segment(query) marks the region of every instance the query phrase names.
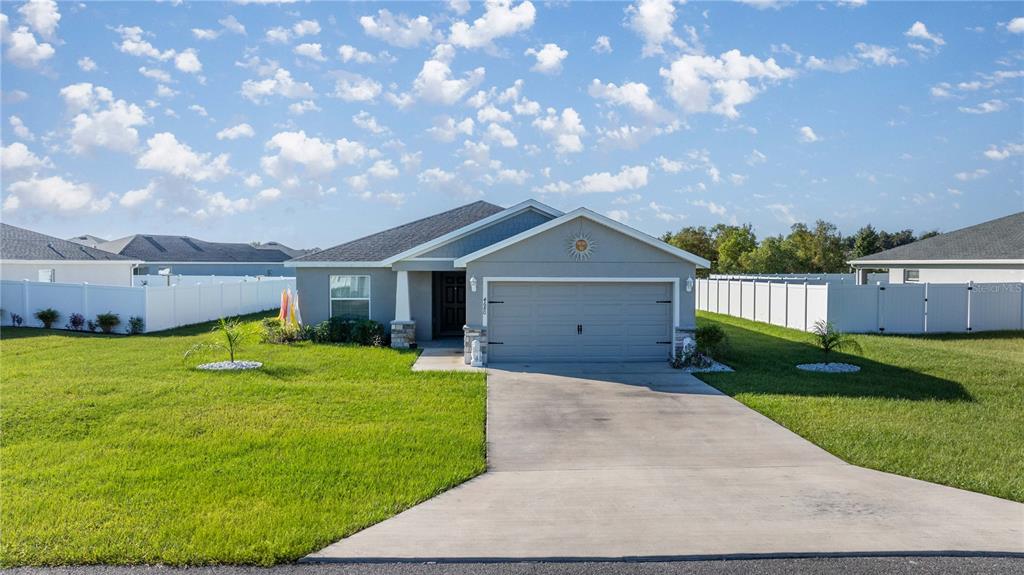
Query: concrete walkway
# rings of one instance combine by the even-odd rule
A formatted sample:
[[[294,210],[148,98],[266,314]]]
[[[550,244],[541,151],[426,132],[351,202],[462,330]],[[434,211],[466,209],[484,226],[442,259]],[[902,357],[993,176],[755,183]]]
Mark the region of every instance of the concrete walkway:
[[[688,375],[658,365],[612,366],[512,366],[488,369],[488,473],[307,557],[318,561],[656,558],[790,554],[980,552],[1024,553],[1024,505],[974,493],[848,465],[764,417]]]
[[[412,367],[412,371],[454,371],[483,372],[483,368],[472,367],[464,363],[462,339],[443,339],[425,342],[421,344],[422,351]]]

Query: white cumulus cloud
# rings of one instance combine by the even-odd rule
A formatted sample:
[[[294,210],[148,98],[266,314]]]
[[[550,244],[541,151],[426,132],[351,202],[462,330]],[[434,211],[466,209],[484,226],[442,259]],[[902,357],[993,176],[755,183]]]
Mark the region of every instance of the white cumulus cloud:
[[[147,150],[137,159],[136,168],[161,172],[193,181],[216,180],[231,172],[228,163],[229,157],[226,153],[214,157],[208,153],[196,153],[187,144],[178,141],[175,135],[169,132],[160,132],[147,140]]]
[[[545,116],[536,118],[531,124],[552,139],[552,146],[558,154],[583,152],[582,135],[586,134],[586,130],[577,112],[572,107],[563,109],[559,114],[555,108],[548,108]]]
[[[761,60],[754,56],[745,56],[738,50],[731,50],[718,57],[711,56],[685,55],[674,61],[668,69],[660,68],[660,75],[665,78],[669,95],[687,113],[713,112],[733,119],[739,116],[738,107],[753,100],[766,84],[789,78],[794,75],[794,71],[778,65],[773,58]]]
[[[221,130],[216,134],[217,140],[235,140],[241,138],[252,138],[255,134],[254,129],[248,123],[243,123]]]
[[[359,22],[366,34],[371,37],[376,38],[394,46],[405,48],[412,48],[429,41],[435,36],[433,26],[429,18],[422,15],[413,18],[400,14],[396,16],[386,9],[380,9],[376,16],[361,16]]]
[[[532,70],[546,74],[557,74],[561,72],[562,68],[562,63],[569,54],[569,52],[561,48],[557,44],[551,43],[547,43],[539,50],[532,48],[527,49],[523,55],[532,56],[536,59],[536,63],[532,66]]]
[[[487,0],[484,4],[485,10],[484,14],[475,20],[471,24],[461,20],[454,22],[450,28],[448,42],[459,47],[472,49],[493,47],[493,42],[500,38],[513,35],[528,29],[533,26],[536,14],[535,8],[529,0],[525,0],[514,6],[511,0]]]

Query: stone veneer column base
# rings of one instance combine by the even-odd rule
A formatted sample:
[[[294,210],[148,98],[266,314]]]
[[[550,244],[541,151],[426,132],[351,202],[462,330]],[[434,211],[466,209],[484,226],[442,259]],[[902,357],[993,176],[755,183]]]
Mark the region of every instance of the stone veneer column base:
[[[674,330],[672,349],[672,355],[670,359],[675,358],[678,351],[682,349],[685,338],[689,337],[695,339],[695,333],[693,329],[675,327]]]
[[[391,347],[397,349],[410,349],[416,347],[415,328],[415,321],[402,321],[396,320],[391,322]]]
[[[480,352],[482,360],[481,365],[487,365],[487,339],[486,328],[482,326],[474,326],[466,325],[464,328],[464,363],[467,365],[472,365],[472,345],[473,341],[479,341]]]

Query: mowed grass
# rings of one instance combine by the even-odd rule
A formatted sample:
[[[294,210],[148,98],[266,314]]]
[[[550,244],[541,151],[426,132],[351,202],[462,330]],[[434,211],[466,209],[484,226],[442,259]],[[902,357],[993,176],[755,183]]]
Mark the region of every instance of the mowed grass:
[[[731,348],[725,359],[737,372],[699,374],[701,379],[852,464],[1024,502],[1024,333],[1014,332],[927,336],[856,335],[863,351],[839,355],[831,360],[858,364],[863,370],[854,374],[822,374],[795,370],[795,364],[823,361],[823,353],[812,345],[813,335],[713,313],[699,313],[698,324],[719,324],[728,334]]]
[[[238,358],[265,361],[264,370],[244,373],[202,373],[184,365],[181,354],[191,345],[208,337],[209,325],[146,336],[104,336],[32,329],[3,329],[0,351],[0,559],[4,565],[166,563],[171,564],[249,563],[266,565],[294,559],[395,514],[485,471],[485,383],[482,374],[410,373],[416,353],[338,345],[251,345]]]

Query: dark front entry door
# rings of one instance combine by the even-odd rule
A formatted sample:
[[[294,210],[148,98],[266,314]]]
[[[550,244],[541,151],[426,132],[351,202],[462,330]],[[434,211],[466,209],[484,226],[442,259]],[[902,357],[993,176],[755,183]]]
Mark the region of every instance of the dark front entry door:
[[[462,335],[466,319],[466,276],[464,272],[439,272],[435,288],[437,292],[439,335]]]

